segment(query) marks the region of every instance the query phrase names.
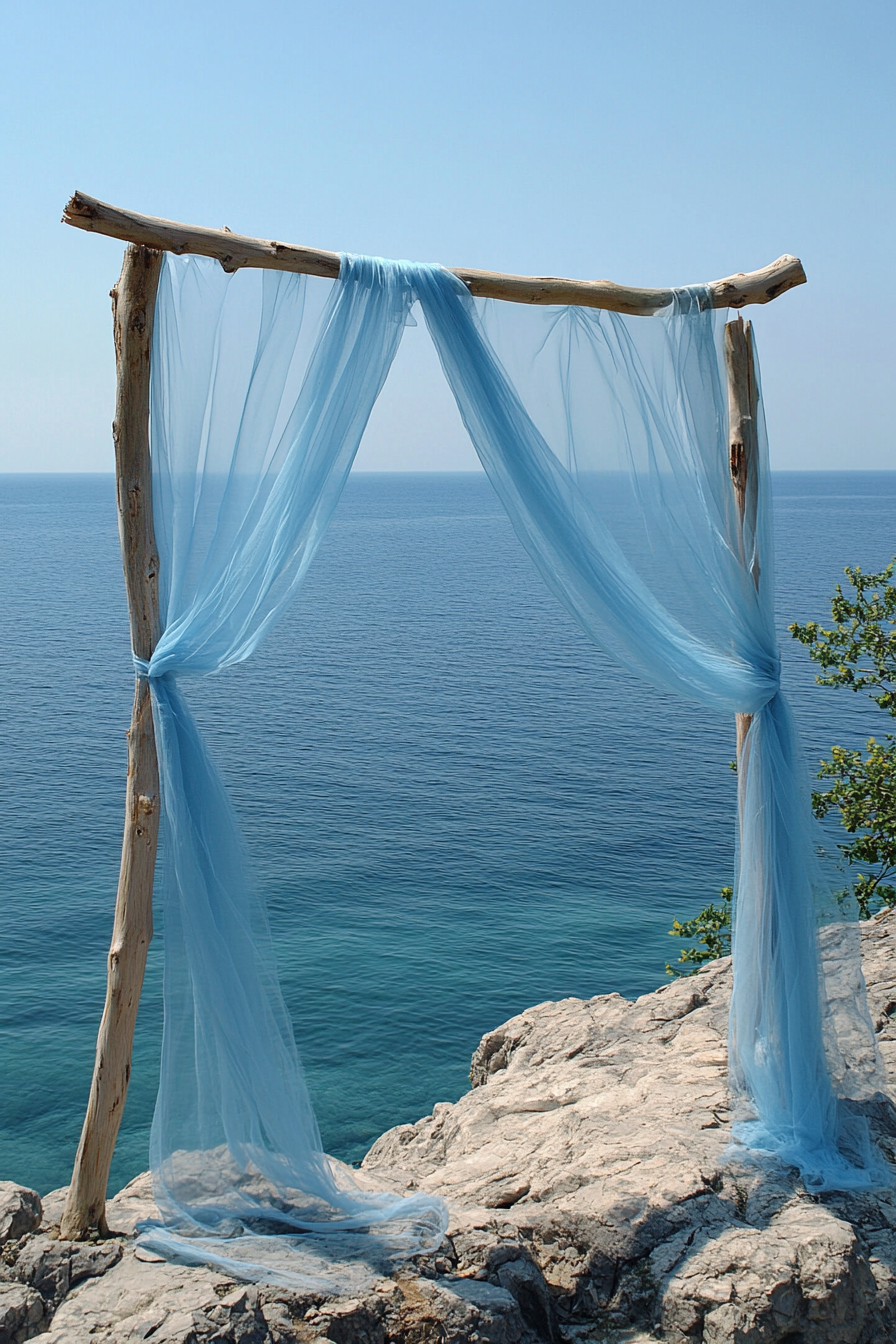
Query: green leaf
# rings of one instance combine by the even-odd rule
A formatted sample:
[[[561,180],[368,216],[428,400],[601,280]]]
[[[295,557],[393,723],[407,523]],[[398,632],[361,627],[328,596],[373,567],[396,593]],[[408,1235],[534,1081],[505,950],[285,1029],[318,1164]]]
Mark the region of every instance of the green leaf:
[[[833,745],[829,760],[821,760],[817,778],[830,782],[828,789],[812,792],[813,811],[819,819],[836,810],[846,833],[854,838],[839,847],[849,864],[862,866],[853,886],[863,919],[896,901],[896,888],[887,880],[896,875],[896,737],[887,733],[884,743],[870,737],[864,752]],[[895,559],[880,573],[864,574],[859,567],[847,567],[846,573],[854,593],[846,596],[838,584],[830,606],[835,624],[827,630],[814,621],[789,626],[793,637],[808,647],[810,656],[827,674],[815,676],[820,685],[866,690],[872,700],[887,713],[896,718],[896,584],[892,583]]]
[[[708,962],[729,954],[731,949],[731,912],[733,893],[732,887],[722,887],[719,892],[723,902],[721,906],[710,904],[692,919],[682,922],[675,919],[669,935],[694,941],[696,945],[682,951],[676,965],[666,964],[667,975],[678,977],[695,974]],[[680,971],[677,967],[683,965],[690,969]]]

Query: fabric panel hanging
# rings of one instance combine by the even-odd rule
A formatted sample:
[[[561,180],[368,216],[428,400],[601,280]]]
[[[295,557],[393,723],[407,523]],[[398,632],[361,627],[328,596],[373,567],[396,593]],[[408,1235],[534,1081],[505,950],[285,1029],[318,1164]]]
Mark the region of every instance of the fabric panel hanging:
[[[810,810],[804,762],[792,716],[780,688],[780,663],[774,627],[771,521],[765,424],[760,425],[759,498],[755,524],[741,542],[727,459],[727,406],[717,318],[703,286],[677,292],[673,304],[649,319],[596,310],[524,310],[473,299],[452,275],[424,273],[417,294],[465,425],[514,528],[547,583],[591,638],[651,684],[718,711],[753,714],[742,760],[733,947],[734,979],[729,1047],[731,1076],[744,1115],[734,1132],[753,1149],[771,1152],[799,1168],[809,1189],[857,1189],[891,1181],[893,1175],[870,1145],[867,1126],[842,1100],[871,1098],[882,1085],[882,1072],[864,992],[858,940],[817,858],[823,835]],[[500,359],[505,331],[509,363],[528,350],[515,382]],[[682,595],[677,614],[666,604],[677,589]],[[636,568],[619,539],[642,561]]]
[[[264,904],[247,878],[238,824],[224,787],[178,686],[178,678],[216,672],[251,655],[302,579],[337,503],[369,414],[396,352],[410,303],[409,286],[390,269],[362,259],[348,265],[312,334],[305,327],[305,278],[281,273],[228,277],[214,261],[167,257],[160,285],[154,337],[151,430],[163,632],[150,664],[136,663],[152,686],[166,832],[163,898],[165,1011],[160,1086],[150,1140],[154,1193],[164,1225],[145,1228],[142,1243],[173,1258],[216,1264],[239,1276],[327,1290],[350,1287],[363,1267],[439,1245],[448,1219],[440,1199],[369,1192],[324,1154],[276,971],[276,959]],[[372,1229],[367,1237],[345,1234],[360,1227]],[[277,1236],[292,1229],[317,1236]]]

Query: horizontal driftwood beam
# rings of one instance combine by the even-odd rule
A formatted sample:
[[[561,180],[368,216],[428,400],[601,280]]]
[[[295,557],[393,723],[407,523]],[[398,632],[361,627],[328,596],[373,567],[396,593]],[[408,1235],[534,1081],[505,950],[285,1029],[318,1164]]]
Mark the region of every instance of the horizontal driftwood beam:
[[[290,271],[337,279],[341,265],[338,253],[238,235],[230,231],[190,226],[125,210],[76,192],[65,207],[63,223],[154,249],[197,254],[217,259],[227,272],[246,267]],[[518,276],[465,268],[451,268],[475,296],[532,304],[586,306],[636,315],[648,315],[669,304],[673,290],[632,288],[606,280],[585,281],[559,278]],[[786,254],[761,270],[733,275],[710,283],[714,308],[737,307],[768,302],[807,280],[800,260]]]

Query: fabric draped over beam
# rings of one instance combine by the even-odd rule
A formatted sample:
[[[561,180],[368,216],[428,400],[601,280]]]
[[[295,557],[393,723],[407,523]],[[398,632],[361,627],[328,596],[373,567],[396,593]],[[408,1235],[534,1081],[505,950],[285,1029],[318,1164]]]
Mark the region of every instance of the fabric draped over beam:
[[[869,1097],[880,1081],[856,938],[821,868],[801,751],[783,694],[773,620],[773,563],[766,463],[760,463],[758,510],[742,538],[727,463],[727,406],[718,321],[702,287],[678,291],[671,306],[649,319],[575,308],[531,309],[472,299],[461,282],[441,267],[346,255],[319,319],[308,319],[304,276],[268,271],[226,275],[213,260],[167,256],[157,299],[152,360],[153,505],[159,550],[163,633],[150,663],[136,665],[152,684],[166,825],[164,898],[165,1008],[161,1082],[151,1140],[155,1195],[164,1221],[142,1233],[152,1249],[282,1283],[333,1281],[333,1261],[358,1255],[387,1258],[437,1246],[448,1217],[440,1199],[371,1193],[324,1155],[279,984],[265,907],[247,878],[236,816],[179,688],[178,678],[216,672],[251,655],[302,580],[327,527],[414,303],[418,300],[467,430],[522,543],[552,590],[592,639],[645,681],[717,711],[754,715],[742,757],[731,1032],[731,1077],[744,1106],[741,1140],[798,1166],[811,1189],[863,1188],[890,1177],[842,1099]]]
[[[305,277],[275,272],[228,278],[215,262],[167,257],[157,300],[152,360],[151,443],[163,632],[150,663],[136,668],[151,679],[166,829],[163,895],[165,1009],[160,1086],[151,1137],[154,1194],[165,1226],[147,1228],[143,1244],[165,1255],[214,1263],[237,1275],[298,1286],[345,1287],[352,1275],[344,1263],[360,1256],[377,1262],[440,1244],[448,1218],[440,1199],[370,1194],[324,1155],[276,971],[276,961],[264,905],[246,874],[238,825],[226,792],[177,685],[182,676],[212,674],[251,655],[301,581],[335,508],[369,415],[399,344],[409,304],[404,284],[359,283],[334,286],[317,334],[305,321]],[[378,1229],[367,1238],[346,1235],[358,1226]],[[315,1233],[286,1239],[271,1234],[291,1229]]]

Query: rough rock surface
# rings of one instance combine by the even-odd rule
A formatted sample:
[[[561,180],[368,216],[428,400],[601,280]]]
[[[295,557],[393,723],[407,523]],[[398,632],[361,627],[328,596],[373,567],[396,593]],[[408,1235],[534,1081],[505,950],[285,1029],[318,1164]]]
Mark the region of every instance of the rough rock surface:
[[[135,1222],[154,1213],[148,1179],[140,1176],[108,1206],[113,1240],[79,1245],[57,1239],[64,1191],[44,1197],[42,1230],[35,1231],[36,1197],[18,1187],[0,1186],[0,1211],[11,1209],[0,1274],[0,1344],[41,1336],[49,1344],[196,1344],[209,1339],[256,1344],[540,1344],[664,1340],[672,1344],[873,1344],[896,1339],[896,1189],[864,1195],[808,1195],[792,1168],[754,1168],[731,1156],[725,1046],[731,964],[726,960],[631,1003],[616,995],[538,1005],[484,1037],[472,1060],[473,1089],[454,1105],[436,1105],[432,1115],[384,1134],[365,1159],[364,1174],[377,1184],[442,1193],[452,1208],[449,1237],[439,1253],[372,1281],[354,1298],[237,1285],[216,1272],[167,1264],[133,1247]],[[863,926],[863,944],[871,1010],[890,1077],[896,1077],[896,913],[887,913]],[[863,1108],[887,1154],[896,1151],[896,1109],[885,1097]]]
[[[12,1240],[17,1240],[40,1226],[42,1214],[41,1200],[35,1192],[10,1182],[2,1181],[0,1185],[0,1248]]]

